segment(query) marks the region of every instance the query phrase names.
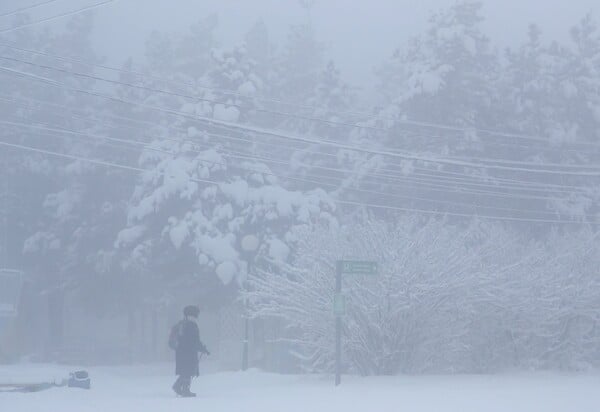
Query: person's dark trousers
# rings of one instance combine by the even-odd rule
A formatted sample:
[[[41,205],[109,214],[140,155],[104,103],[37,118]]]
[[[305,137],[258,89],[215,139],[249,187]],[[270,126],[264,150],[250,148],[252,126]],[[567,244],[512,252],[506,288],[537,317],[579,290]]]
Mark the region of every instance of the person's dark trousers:
[[[193,395],[190,390],[191,382],[191,378],[190,376],[186,376],[180,375],[177,379],[173,386],[173,389],[178,395],[183,396],[188,396]]]

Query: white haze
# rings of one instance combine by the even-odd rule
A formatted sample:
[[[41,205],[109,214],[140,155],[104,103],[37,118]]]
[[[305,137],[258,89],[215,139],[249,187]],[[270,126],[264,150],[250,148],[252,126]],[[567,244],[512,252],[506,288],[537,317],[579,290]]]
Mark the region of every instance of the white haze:
[[[599,411],[600,404],[600,8],[595,0],[370,0],[0,0],[0,412],[27,411],[297,411]],[[173,392],[174,349],[183,335],[192,338],[179,351],[177,394],[186,395],[187,376],[199,375],[192,383],[198,399],[178,399]],[[59,385],[77,368],[91,372],[91,392]],[[172,328],[196,313],[202,346],[196,339],[194,321]],[[78,8],[96,5],[93,11],[79,13]]]
[[[153,30],[175,31],[179,28],[188,26],[200,18],[213,13],[218,15],[220,24],[219,35],[225,45],[231,46],[241,41],[246,31],[259,19],[266,21],[275,42],[285,37],[289,25],[303,22],[305,17],[296,0],[177,0],[177,7],[173,7],[170,0],[129,0],[98,12],[98,21],[94,37],[98,52],[114,62],[119,62],[132,55],[142,57],[143,45],[147,35]],[[402,40],[418,33],[425,25],[431,11],[454,4],[456,0],[322,0],[315,3],[312,18],[319,37],[327,46],[348,80],[361,86],[371,86],[373,81],[373,68],[371,62],[385,59]],[[531,23],[539,24],[547,38],[566,38],[572,22],[589,12],[598,12],[598,2],[594,0],[576,0],[567,2],[561,0],[484,0],[485,29],[497,42],[499,47],[515,44],[522,39]]]

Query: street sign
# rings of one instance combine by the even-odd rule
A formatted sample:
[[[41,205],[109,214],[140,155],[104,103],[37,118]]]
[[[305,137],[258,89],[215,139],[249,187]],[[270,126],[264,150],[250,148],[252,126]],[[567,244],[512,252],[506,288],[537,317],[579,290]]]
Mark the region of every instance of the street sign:
[[[337,293],[334,295],[334,299],[333,310],[335,315],[337,316],[341,316],[345,315],[346,311],[346,299],[345,295],[344,295]]]
[[[378,271],[378,266],[377,262],[371,261],[356,261],[345,260],[337,262],[338,268],[338,272],[345,275],[376,275]]]

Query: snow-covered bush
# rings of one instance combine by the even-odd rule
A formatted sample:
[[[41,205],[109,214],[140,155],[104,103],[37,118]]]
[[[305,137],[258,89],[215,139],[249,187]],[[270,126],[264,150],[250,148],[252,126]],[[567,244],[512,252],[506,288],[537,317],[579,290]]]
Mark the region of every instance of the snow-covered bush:
[[[344,322],[343,354],[347,370],[364,374],[382,374],[440,372],[490,372],[521,366],[541,368],[554,367],[572,368],[597,363],[597,342],[600,335],[594,327],[599,315],[592,310],[591,300],[600,298],[598,281],[591,273],[590,260],[599,259],[591,252],[599,247],[589,235],[585,243],[566,243],[571,235],[556,236],[547,246],[524,241],[520,236],[497,225],[475,221],[467,227],[458,227],[443,221],[403,217],[393,225],[375,221],[364,221],[345,226],[304,228],[296,234],[300,240],[297,261],[276,271],[263,271],[251,280],[254,317],[281,318],[288,328],[285,338],[307,371],[331,371],[334,364],[334,317],[332,309],[335,283],[335,261],[342,259],[363,259],[379,261],[379,274],[375,276],[344,276],[342,289],[348,303]],[[554,250],[564,246],[562,254]]]

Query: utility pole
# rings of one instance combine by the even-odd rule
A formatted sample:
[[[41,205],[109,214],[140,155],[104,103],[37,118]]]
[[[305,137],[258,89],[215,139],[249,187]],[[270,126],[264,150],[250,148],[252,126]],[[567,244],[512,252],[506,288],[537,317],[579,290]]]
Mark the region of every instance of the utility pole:
[[[2,212],[2,241],[3,245],[2,263],[0,267],[8,268],[8,218],[8,212],[9,208],[8,203],[9,189],[8,184],[8,176],[4,176],[4,190],[2,194],[3,205]]]
[[[251,276],[254,261],[260,245],[260,241],[258,237],[252,234],[250,234],[243,237],[241,241],[241,248],[248,258],[247,263],[247,276]],[[248,369],[249,359],[249,315],[248,298],[246,294],[244,297],[244,332],[242,358],[242,371],[246,371]],[[247,279],[243,282],[244,286],[244,291],[247,295],[249,279]]]
[[[342,293],[342,279],[343,275],[365,275],[370,276],[377,275],[378,271],[378,266],[377,262],[369,261],[337,261],[336,266],[336,283],[333,307],[335,318],[335,385],[339,386],[341,382],[342,356],[342,317],[346,311],[346,302],[345,297]]]
[[[336,326],[335,348],[336,346],[335,365],[335,385],[339,386],[341,382],[341,341],[342,319],[342,310],[336,310],[336,318],[335,320]],[[335,292],[336,296],[335,299],[340,301],[342,294],[342,265],[340,261],[336,266],[336,287]],[[338,302],[334,302],[334,306],[338,306],[335,304]]]
[[[242,366],[242,371],[246,371],[248,368],[248,355],[249,347],[248,349],[249,341],[249,319],[247,295],[244,298],[244,334],[243,343]],[[251,261],[249,261],[248,266],[248,273],[250,273]],[[247,285],[247,281],[245,281],[245,292],[248,293]]]

